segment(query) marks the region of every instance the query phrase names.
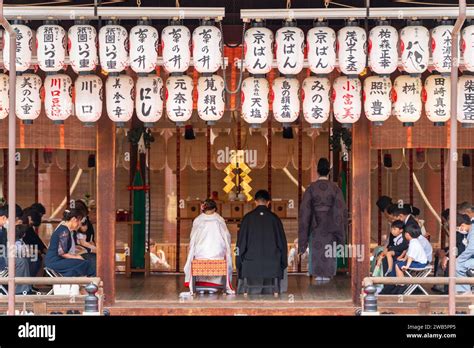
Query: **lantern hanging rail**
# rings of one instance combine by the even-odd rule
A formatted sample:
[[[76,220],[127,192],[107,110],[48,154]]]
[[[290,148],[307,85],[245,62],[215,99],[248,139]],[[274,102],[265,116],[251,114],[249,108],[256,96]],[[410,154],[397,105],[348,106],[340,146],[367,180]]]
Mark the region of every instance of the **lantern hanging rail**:
[[[98,7],[96,14],[93,7],[65,6],[4,6],[4,17],[11,20],[17,19],[30,20],[43,20],[48,19],[65,20],[88,19],[92,20],[101,17],[101,19],[193,19],[214,19],[218,21],[222,20],[225,16],[225,7],[158,7]]]
[[[297,20],[332,19],[363,19],[367,17],[367,8],[326,8],[272,9],[241,9],[241,18],[244,22],[248,22],[252,20],[278,20],[293,19]],[[391,19],[409,19],[413,18],[422,19],[451,18],[457,18],[459,14],[458,7],[399,7],[377,8],[371,7],[368,18],[373,19],[378,19],[382,18]],[[474,17],[474,7],[467,7],[467,18]]]

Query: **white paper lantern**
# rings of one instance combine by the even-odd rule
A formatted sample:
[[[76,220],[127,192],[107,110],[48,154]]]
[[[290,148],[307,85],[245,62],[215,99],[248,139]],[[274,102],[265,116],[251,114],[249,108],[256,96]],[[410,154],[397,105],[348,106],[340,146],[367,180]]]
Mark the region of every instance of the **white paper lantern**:
[[[33,32],[30,28],[25,25],[19,24],[14,24],[10,26],[16,33],[16,68],[17,72],[22,72],[28,69],[31,63],[32,59],[33,39],[34,39]],[[3,59],[4,65],[7,70],[10,70],[10,35],[5,30],[4,35]]]
[[[10,108],[9,107],[9,79],[8,75],[4,74],[0,74],[0,119],[4,119],[8,117]]]
[[[153,127],[154,123],[158,122],[162,116],[163,110],[163,80],[158,76],[141,76],[137,78],[135,89],[136,93],[135,98],[135,107],[138,119],[144,123],[145,127]]]
[[[214,73],[222,66],[222,52],[221,48],[222,34],[218,28],[212,25],[203,25],[196,28],[193,32],[192,38],[193,46],[193,60],[195,69],[200,73]]]
[[[121,75],[117,76],[109,76],[106,81],[105,89],[106,95],[106,108],[108,116],[119,127],[123,127],[127,121],[128,121],[132,118],[134,107],[134,83],[132,77],[125,75]]]
[[[324,26],[326,27],[314,27],[308,31],[306,44],[307,50],[307,55],[310,71],[316,74],[328,74],[333,71],[336,65],[336,35],[334,29]]]
[[[458,121],[461,122],[463,127],[467,127],[471,128],[474,127],[474,76],[468,75],[464,75],[459,77],[458,84],[458,94],[457,117]]]
[[[341,72],[347,75],[358,75],[363,71],[366,65],[366,33],[363,28],[356,26],[346,26],[338,31],[337,38],[339,67]]]
[[[166,111],[169,119],[179,125],[183,124],[191,118],[193,107],[193,83],[192,78],[186,75],[181,76],[169,76],[166,82]]]
[[[392,109],[391,94],[392,84],[389,77],[375,76],[369,76],[364,81],[364,88],[363,92],[364,108],[365,114],[368,119],[376,125],[380,125],[390,117]]]
[[[303,69],[304,57],[304,32],[299,28],[292,26],[286,26],[277,30],[275,37],[277,67],[280,73],[286,75],[297,75]]]
[[[109,24],[101,28],[99,32],[99,49],[100,63],[103,70],[108,73],[118,73],[124,70],[128,65],[128,34],[126,29],[122,26],[113,24]]]
[[[16,114],[19,119],[23,120],[23,124],[31,124],[33,120],[37,118],[41,111],[41,101],[40,92],[42,85],[41,79],[38,75],[32,74],[22,74],[21,76],[17,76],[16,83]]]
[[[65,66],[66,46],[66,31],[61,26],[53,24],[46,24],[39,27],[36,32],[37,46],[37,56],[39,68],[46,72],[55,72],[60,70]]]
[[[44,81],[44,88],[45,98],[44,102],[46,115],[49,119],[53,120],[55,124],[61,124],[72,114],[72,79],[67,75],[63,74],[47,75]]]
[[[451,70],[451,57],[452,37],[453,25],[441,25],[434,28],[431,33],[431,51],[432,57],[433,69],[441,73],[449,73]],[[459,44],[458,46],[458,58],[459,56]]]
[[[328,78],[314,77],[308,77],[303,81],[302,88],[302,92],[303,114],[306,121],[314,128],[321,128],[323,123],[327,121],[329,117],[331,108],[330,97],[331,84]]]
[[[462,56],[464,63],[464,68],[469,71],[474,72],[474,25],[469,25],[462,30],[462,37],[461,48]]]
[[[369,36],[369,45],[368,49],[369,53],[369,65],[372,71],[378,74],[389,75],[397,69],[398,63],[398,32],[394,27],[387,25],[380,25],[371,29]]]
[[[273,55],[272,49],[273,45],[273,34],[270,29],[262,27],[252,27],[245,32],[244,39],[244,46],[245,66],[249,73],[254,74],[266,74],[272,69]]]
[[[241,92],[242,114],[243,119],[253,127],[258,127],[267,120],[269,112],[269,103],[268,99],[269,93],[269,84],[266,78],[247,77],[243,82]]]
[[[360,118],[361,110],[361,91],[362,89],[360,80],[357,78],[350,78],[346,76],[340,76],[335,79],[333,85],[333,95],[332,93],[333,102],[334,116],[337,121],[341,123],[343,127],[351,127],[352,123],[354,123]]]
[[[98,64],[97,41],[97,35],[96,30],[93,26],[85,24],[72,26],[68,31],[68,40],[70,64],[72,68],[76,73],[95,70],[95,69]]]
[[[297,120],[300,111],[299,88],[299,81],[295,78],[278,77],[273,82],[272,89],[273,103],[272,108],[274,117],[276,121],[282,123],[286,126]]]
[[[450,109],[451,105],[450,100],[451,86],[449,78],[441,75],[431,75],[426,78],[424,86],[424,90],[422,94],[422,98],[425,103],[425,113],[429,120],[440,126],[444,125],[450,118]]]
[[[404,126],[413,126],[416,121],[421,117],[422,105],[421,95],[422,89],[422,83],[420,78],[406,75],[401,75],[394,80],[392,95],[393,114],[402,122]]]
[[[94,75],[79,75],[75,82],[74,89],[75,87],[75,112],[78,119],[87,125],[91,125],[98,121],[102,114],[103,96],[103,83],[101,77]]]
[[[191,54],[190,47],[190,41],[191,35],[189,30],[187,27],[180,25],[171,25],[164,28],[162,32],[162,47],[163,65],[166,71],[170,73],[179,72],[185,72],[190,65]]]
[[[400,35],[400,50],[402,67],[405,72],[412,74],[422,74],[428,67],[430,53],[429,52],[429,33],[428,29],[422,26],[412,25],[413,26],[408,26],[402,29]]]
[[[132,70],[138,73],[148,73],[154,70],[156,66],[158,55],[158,31],[153,27],[149,25],[137,25],[132,28],[129,35],[130,45],[130,66]]]
[[[199,117],[203,120],[207,122],[207,124],[213,124],[223,116],[225,109],[225,100],[224,81],[222,77],[218,75],[214,75],[210,76],[203,76],[199,78],[197,87],[198,91],[198,95],[197,108]]]

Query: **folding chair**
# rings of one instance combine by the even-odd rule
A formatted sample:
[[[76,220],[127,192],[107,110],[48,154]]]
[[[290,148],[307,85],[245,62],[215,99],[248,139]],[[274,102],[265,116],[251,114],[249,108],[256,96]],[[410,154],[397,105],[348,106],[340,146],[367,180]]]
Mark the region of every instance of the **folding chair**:
[[[226,293],[227,279],[227,264],[226,260],[204,260],[194,259],[191,264],[191,277],[190,292],[193,294],[196,289],[196,276],[222,276],[226,278],[222,286],[218,287],[222,289],[224,294]]]
[[[404,273],[407,277],[414,278],[424,278],[429,276],[433,268],[429,265],[424,268],[409,268],[404,271]],[[410,295],[418,288],[426,295],[428,295],[428,292],[419,284],[410,284],[404,292],[403,295]]]
[[[8,277],[8,269],[6,268],[1,271],[0,272],[0,278],[4,278]],[[0,285],[0,296],[1,294],[6,295],[8,295],[8,292],[6,288],[2,285]]]
[[[44,270],[47,276],[50,277],[54,278],[57,277],[63,277],[60,273],[50,268],[46,267],[44,267]],[[50,288],[52,289],[45,295],[52,295],[54,292],[54,287]]]

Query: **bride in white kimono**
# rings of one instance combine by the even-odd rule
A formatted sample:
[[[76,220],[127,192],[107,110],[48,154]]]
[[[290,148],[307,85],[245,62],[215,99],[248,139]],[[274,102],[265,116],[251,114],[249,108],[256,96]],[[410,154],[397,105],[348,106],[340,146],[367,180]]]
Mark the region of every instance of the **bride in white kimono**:
[[[190,237],[189,252],[186,263],[184,267],[185,279],[185,286],[190,288],[191,276],[191,264],[193,259],[210,260],[221,260],[225,259],[227,263],[227,277],[215,276],[197,276],[195,285],[201,292],[206,291],[213,293],[217,291],[216,287],[221,286],[225,281],[227,294],[236,294],[232,288],[231,280],[233,267],[232,262],[231,237],[224,219],[216,212],[217,206],[213,200],[207,199],[201,206],[202,213],[193,221],[192,229]],[[190,289],[190,293],[183,293],[179,296],[191,295],[197,289]]]

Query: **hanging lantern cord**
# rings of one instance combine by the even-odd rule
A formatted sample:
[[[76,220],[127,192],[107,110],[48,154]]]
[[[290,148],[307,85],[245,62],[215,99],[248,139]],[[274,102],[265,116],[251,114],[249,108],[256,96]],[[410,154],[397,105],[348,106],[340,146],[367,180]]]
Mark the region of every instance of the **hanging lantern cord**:
[[[246,25],[245,21],[243,24],[242,35],[242,50],[240,64],[240,70],[239,81],[237,85],[237,88],[233,91],[229,89],[226,78],[226,71],[224,51],[224,35],[222,25],[222,21],[219,21],[219,26],[221,33],[222,38],[221,42],[222,62],[223,76],[225,91],[229,94],[236,94],[240,91],[242,83],[243,76],[244,48],[244,42]],[[233,64],[233,62],[229,62],[229,64]]]

